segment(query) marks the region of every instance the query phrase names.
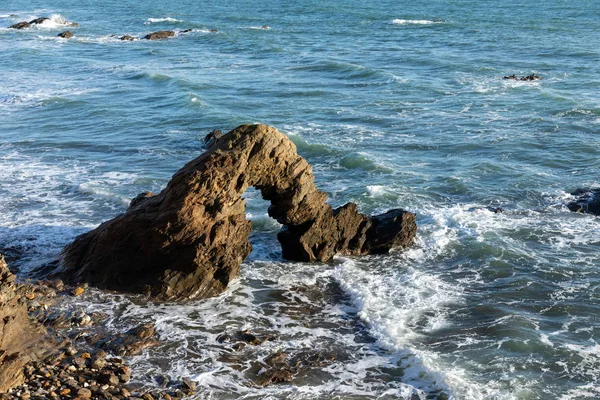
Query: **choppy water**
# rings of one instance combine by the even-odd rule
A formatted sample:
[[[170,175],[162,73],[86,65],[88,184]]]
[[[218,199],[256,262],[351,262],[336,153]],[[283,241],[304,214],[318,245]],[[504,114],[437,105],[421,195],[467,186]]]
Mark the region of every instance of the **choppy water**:
[[[288,134],[314,168],[319,187],[329,193],[333,206],[354,200],[365,213],[401,207],[418,212],[419,233],[416,246],[404,253],[311,265],[282,261],[275,236],[279,226],[266,216],[266,205],[255,192],[248,193],[248,216],[254,221],[253,254],[243,265],[241,278],[221,297],[183,305],[145,303],[139,299],[92,292],[82,305],[111,311],[115,329],[124,328],[138,320],[154,319],[166,344],[133,360],[139,371],[193,376],[202,389],[202,398],[352,398],[579,399],[600,397],[600,218],[570,213],[564,206],[574,188],[599,185],[600,69],[600,3],[593,1],[525,1],[515,4],[484,0],[398,2],[318,1],[293,2],[233,0],[229,2],[153,1],[3,1],[0,5],[0,50],[2,57],[0,88],[0,245],[23,271],[50,259],[76,235],[125,210],[128,200],[143,190],[159,191],[178,168],[199,154],[203,136],[213,128],[228,130],[248,121],[271,124]],[[260,361],[277,349],[297,353],[318,351],[336,356],[334,363],[298,376],[293,383],[259,388],[251,383],[260,371]],[[276,332],[278,340],[236,354],[215,343],[217,334],[236,329]],[[163,42],[121,42],[111,35],[142,36],[157,29],[194,30]],[[50,22],[22,31],[4,29],[15,22],[53,15]],[[504,81],[503,75],[541,75],[544,80],[533,82]],[[56,38],[56,34],[70,28],[76,36],[69,40]],[[494,214],[485,207],[504,207],[504,214]],[[64,27],[65,20],[79,22],[79,28]]]

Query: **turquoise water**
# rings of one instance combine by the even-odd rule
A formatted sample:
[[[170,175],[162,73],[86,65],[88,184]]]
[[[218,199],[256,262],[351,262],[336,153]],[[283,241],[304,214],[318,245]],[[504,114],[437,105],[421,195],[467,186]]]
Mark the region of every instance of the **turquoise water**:
[[[144,190],[159,191],[179,167],[200,153],[203,136],[211,129],[229,130],[243,123],[265,122],[287,133],[314,168],[317,182],[335,207],[351,200],[369,214],[400,206],[418,213],[419,229],[416,247],[404,253],[358,259],[338,258],[334,264],[310,265],[282,261],[275,236],[279,226],[266,216],[266,205],[255,192],[248,192],[248,217],[254,222],[253,253],[242,268],[242,276],[223,297],[185,305],[159,305],[99,292],[76,306],[97,307],[113,313],[116,330],[140,319],[155,319],[166,345],[133,360],[139,371],[192,376],[210,398],[344,398],[576,399],[600,397],[600,219],[571,213],[564,206],[577,186],[599,186],[600,68],[600,4],[593,1],[525,1],[515,4],[488,1],[366,2],[350,1],[263,2],[119,1],[28,1],[5,0],[0,6],[0,51],[3,59],[0,86],[0,244],[22,272],[54,257],[73,237],[124,211],[131,197]],[[278,348],[292,352],[321,351],[336,354],[336,362],[296,377],[293,383],[261,388],[251,385],[261,360]],[[239,355],[215,345],[215,336],[227,329],[278,331],[280,339]],[[122,42],[112,35],[141,36],[160,29],[185,30],[194,30],[165,41]],[[53,15],[51,22],[23,31],[4,29],[15,22]],[[504,75],[535,73],[544,79],[535,82],[503,81]],[[56,38],[57,33],[70,29],[76,36],[68,40]],[[502,207],[506,212],[494,215],[486,207]],[[63,21],[76,21],[80,27],[66,27]]]

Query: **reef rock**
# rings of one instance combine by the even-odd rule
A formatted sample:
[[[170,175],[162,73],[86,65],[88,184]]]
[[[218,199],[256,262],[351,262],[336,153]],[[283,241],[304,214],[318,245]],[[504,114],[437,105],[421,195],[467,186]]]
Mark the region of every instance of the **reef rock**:
[[[175,36],[175,32],[173,31],[158,31],[149,34],[144,37],[144,39],[151,40],[158,40],[167,38]]]
[[[50,20],[50,18],[46,17],[39,17],[41,18],[37,18],[31,21],[29,21],[29,24],[42,24],[46,21]]]
[[[567,206],[571,211],[583,213],[589,213],[595,215],[600,215],[600,188],[592,189],[586,188],[578,189],[571,194],[578,197],[577,199],[567,204]]]
[[[41,326],[35,324],[28,318],[26,302],[20,296],[15,283],[15,277],[9,270],[3,256],[0,253],[0,393],[6,392],[7,390],[24,382],[23,368],[26,363],[40,359],[48,348],[45,336],[45,332]]]
[[[519,79],[514,73],[513,75],[505,76],[502,78],[505,80],[510,80],[529,81],[534,81],[539,80],[542,78],[541,77],[535,74],[533,74],[526,76],[521,76]]]
[[[30,27],[30,23],[26,21],[22,21],[8,27],[8,29],[24,29]]]
[[[238,276],[241,263],[251,252],[249,240],[251,222],[245,219],[245,200],[242,195],[250,185],[260,190],[263,198],[270,201],[269,215],[285,226],[278,235],[284,258],[302,261],[330,261],[335,254],[356,255],[386,252],[395,247],[405,247],[412,244],[416,231],[415,214],[398,209],[377,216],[369,217],[359,213],[355,204],[350,203],[335,209],[325,203],[327,195],[317,189],[310,165],[296,153],[296,147],[287,137],[274,128],[264,125],[243,125],[224,135],[209,149],[177,172],[162,192],[156,195],[146,193],[135,198],[127,212],[78,237],[62,251],[51,275],[61,277],[65,282],[75,284],[86,282],[97,287],[135,293],[145,293],[159,299],[205,298],[222,293],[230,280]]]
[[[70,31],[66,31],[61,33],[60,33],[56,36],[63,38],[71,38],[75,35]]]

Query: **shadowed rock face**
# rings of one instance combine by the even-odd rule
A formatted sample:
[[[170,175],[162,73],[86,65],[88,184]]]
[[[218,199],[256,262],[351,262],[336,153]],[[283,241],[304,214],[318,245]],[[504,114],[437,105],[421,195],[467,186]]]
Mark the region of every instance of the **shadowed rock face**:
[[[0,254],[0,394],[7,390],[24,382],[23,367],[27,362],[39,359],[49,347],[43,328],[29,320],[25,302],[21,301],[15,282],[15,276],[10,272],[2,254]]]
[[[316,188],[310,165],[296,153],[295,145],[283,134],[265,125],[243,125],[221,137],[212,147],[178,171],[160,194],[145,193],[135,198],[126,213],[104,223],[94,230],[78,237],[60,255],[57,269],[52,273],[70,283],[87,282],[98,287],[137,293],[145,293],[160,299],[204,298],[222,293],[230,280],[238,276],[240,266],[251,250],[249,239],[252,223],[245,218],[245,200],[242,195],[250,185],[260,190],[263,197],[271,202],[269,215],[285,226],[278,236],[285,258],[304,261],[330,261],[335,254],[358,255],[370,253],[384,253],[395,247],[405,247],[412,244],[416,230],[415,215],[398,209],[375,217],[368,217],[357,212],[356,204],[350,203],[334,210],[326,203],[327,195]]]

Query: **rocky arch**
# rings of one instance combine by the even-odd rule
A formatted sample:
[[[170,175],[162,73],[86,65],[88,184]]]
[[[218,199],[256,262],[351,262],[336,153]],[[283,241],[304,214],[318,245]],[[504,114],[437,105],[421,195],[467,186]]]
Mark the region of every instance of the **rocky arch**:
[[[378,216],[368,217],[358,212],[355,204],[349,203],[334,210],[326,203],[327,195],[317,189],[310,165],[296,153],[296,147],[285,135],[266,125],[242,125],[220,138],[204,153],[181,168],[159,195],[143,194],[134,199],[127,212],[78,237],[62,251],[52,275],[61,277],[68,283],[86,282],[97,287],[135,293],[145,293],[160,299],[204,298],[219,294],[225,289],[229,281],[239,275],[240,266],[251,250],[249,239],[252,223],[245,218],[245,201],[242,195],[248,187],[255,186],[270,203],[269,215],[285,226],[278,235],[284,258],[305,261],[330,261],[335,254],[355,255],[386,252],[393,247],[405,247],[412,243],[416,230],[415,215],[399,209]]]

